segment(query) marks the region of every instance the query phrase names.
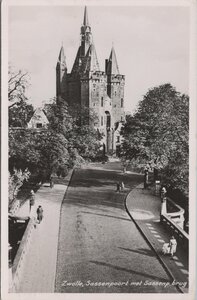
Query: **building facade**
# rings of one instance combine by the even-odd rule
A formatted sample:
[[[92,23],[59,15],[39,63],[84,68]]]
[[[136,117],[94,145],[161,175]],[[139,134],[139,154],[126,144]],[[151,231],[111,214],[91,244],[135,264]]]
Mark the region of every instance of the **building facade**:
[[[60,98],[66,101],[70,105],[78,105],[90,108],[96,115],[98,117],[94,125],[103,135],[103,140],[102,140],[104,149],[107,154],[114,154],[118,152],[118,148],[120,144],[120,130],[122,122],[125,120],[124,103],[124,94],[125,76],[120,74],[114,47],[112,47],[109,59],[105,59],[105,71],[101,71],[99,65],[88,18],[87,8],[85,6],[83,23],[81,27],[81,41],[71,72],[68,74],[65,55],[63,46],[61,47],[56,68],[56,89],[57,103]]]

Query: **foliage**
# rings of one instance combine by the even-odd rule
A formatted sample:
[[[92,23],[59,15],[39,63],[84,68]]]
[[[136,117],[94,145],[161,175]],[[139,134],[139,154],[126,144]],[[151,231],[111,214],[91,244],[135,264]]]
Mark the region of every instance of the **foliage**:
[[[32,105],[27,103],[28,100],[26,96],[26,89],[28,88],[29,84],[29,77],[27,72],[24,72],[20,70],[18,71],[13,70],[13,68],[9,67],[8,91],[9,109],[9,126],[18,127],[23,127],[27,125],[27,123],[30,119],[33,113],[33,107]]]
[[[187,194],[188,192],[188,170],[189,148],[189,99],[187,95],[182,95],[178,92],[169,84],[166,84],[150,89],[141,102],[140,102],[137,110],[133,116],[128,116],[122,132],[124,139],[122,146],[121,156],[128,161],[139,159],[144,162],[145,166],[148,163],[150,167],[162,170],[164,178],[168,184],[180,189]]]
[[[33,114],[33,112],[34,110],[32,105],[31,104],[27,104],[25,101],[21,100],[20,102],[16,103],[16,105],[15,105],[10,108],[9,109],[9,126],[16,127],[25,127],[30,120]]]
[[[95,157],[100,147],[101,136],[98,131],[94,128],[94,124],[97,120],[97,116],[88,108],[84,107],[74,106],[69,107],[64,103],[59,103],[58,107],[55,102],[47,106],[46,111],[48,118],[50,122],[50,126],[54,131],[59,132],[65,137],[68,143],[68,150],[73,159],[77,161],[81,157],[81,161],[83,161],[82,159],[91,159]]]
[[[12,173],[9,173],[9,206],[13,202],[18,192],[18,191],[22,185],[23,185],[24,181],[28,181],[30,174],[30,173],[27,168],[23,171],[21,170],[17,170],[14,168]]]
[[[48,130],[35,131],[29,130],[23,130],[9,129],[9,157],[10,169],[17,168],[23,169],[27,167],[27,166],[32,173],[49,174],[56,172],[59,166],[68,166],[70,158],[67,149],[67,142],[63,135],[55,133],[54,131]]]

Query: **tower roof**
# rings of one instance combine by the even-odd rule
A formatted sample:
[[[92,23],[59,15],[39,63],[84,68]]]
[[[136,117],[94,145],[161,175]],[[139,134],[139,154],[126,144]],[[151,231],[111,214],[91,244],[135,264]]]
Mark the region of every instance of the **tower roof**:
[[[119,70],[116,56],[115,51],[113,45],[111,51],[110,56],[108,62],[107,70],[107,74],[120,74]]]
[[[96,52],[94,44],[91,44],[88,50],[87,54],[87,58],[90,57],[90,62],[88,66],[88,71],[98,71],[100,70],[98,61]]]
[[[85,26],[89,26],[88,16],[87,7],[85,6],[84,12],[84,16],[83,25]]]
[[[58,58],[58,62],[56,63],[59,63],[65,66],[66,68],[66,58],[64,52],[64,50],[63,45],[60,50],[59,57]]]

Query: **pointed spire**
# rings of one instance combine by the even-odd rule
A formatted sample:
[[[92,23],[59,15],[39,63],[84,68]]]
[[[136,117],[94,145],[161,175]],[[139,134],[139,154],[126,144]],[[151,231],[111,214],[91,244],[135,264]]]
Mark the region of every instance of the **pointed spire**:
[[[112,47],[110,55],[108,62],[107,70],[107,74],[120,74],[119,70],[116,56],[113,44]]]
[[[64,52],[63,44],[62,44],[59,55],[58,59],[58,63],[62,64],[62,66],[63,64],[65,68],[66,66],[66,58]]]
[[[87,8],[85,5],[84,14],[83,26],[89,26],[88,15]]]
[[[100,71],[99,65],[98,61],[95,47],[93,43],[92,42],[91,46],[90,46],[88,51],[86,57],[90,57],[90,64],[88,70],[89,71],[94,71],[92,72],[99,71]]]

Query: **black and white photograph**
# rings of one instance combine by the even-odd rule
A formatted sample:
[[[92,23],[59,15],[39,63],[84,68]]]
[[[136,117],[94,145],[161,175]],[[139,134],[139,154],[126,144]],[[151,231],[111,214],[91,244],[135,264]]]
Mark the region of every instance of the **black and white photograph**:
[[[65,299],[75,299],[96,297],[115,299],[135,299],[139,296],[146,300],[147,295],[157,299],[193,299],[195,290],[195,237],[196,183],[195,179],[196,165],[195,139],[196,125],[195,116],[196,112],[194,78],[194,24],[195,1],[80,1],[59,0],[55,1],[2,1],[2,189],[2,272],[4,276],[2,284],[3,299],[46,299],[50,297]]]

